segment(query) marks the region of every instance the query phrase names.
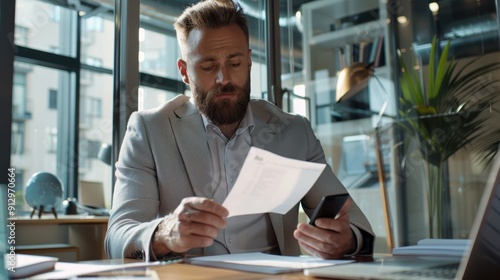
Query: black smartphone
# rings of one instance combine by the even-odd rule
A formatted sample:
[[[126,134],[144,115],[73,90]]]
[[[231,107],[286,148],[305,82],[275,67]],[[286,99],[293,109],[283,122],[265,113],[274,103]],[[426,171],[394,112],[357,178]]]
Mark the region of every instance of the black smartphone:
[[[335,195],[330,195],[323,197],[317,206],[310,220],[309,224],[314,225],[317,218],[335,218],[335,217],[349,197],[349,194],[339,194]]]

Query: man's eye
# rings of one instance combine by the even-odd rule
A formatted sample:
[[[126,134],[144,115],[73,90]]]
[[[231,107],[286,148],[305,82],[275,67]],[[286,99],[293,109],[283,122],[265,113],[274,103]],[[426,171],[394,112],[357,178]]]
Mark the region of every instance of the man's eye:
[[[211,65],[207,66],[201,66],[201,69],[204,71],[210,71],[214,70],[216,66],[214,65]]]
[[[233,67],[238,67],[242,64],[240,63],[230,63],[230,66]]]

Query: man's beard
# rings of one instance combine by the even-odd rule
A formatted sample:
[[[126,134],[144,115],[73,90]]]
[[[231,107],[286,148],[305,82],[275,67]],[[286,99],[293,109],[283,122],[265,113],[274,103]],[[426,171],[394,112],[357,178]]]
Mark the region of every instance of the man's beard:
[[[250,79],[248,79],[244,87],[244,88],[236,86],[230,83],[223,86],[217,85],[209,90],[207,91],[199,90],[199,86],[194,94],[195,102],[200,112],[204,114],[214,125],[225,125],[237,123],[244,117],[250,98]],[[234,92],[237,98],[235,101],[231,99],[225,99],[215,100],[215,96],[226,93],[224,92]]]

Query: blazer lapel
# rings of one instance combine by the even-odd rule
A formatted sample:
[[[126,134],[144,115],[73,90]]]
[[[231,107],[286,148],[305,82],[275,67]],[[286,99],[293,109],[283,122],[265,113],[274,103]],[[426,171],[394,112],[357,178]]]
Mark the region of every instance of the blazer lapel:
[[[208,150],[206,134],[201,116],[192,103],[188,101],[181,107],[175,111],[178,118],[172,118],[171,122],[177,145],[189,177],[193,191],[196,196],[211,197],[211,179],[208,168],[209,164]]]
[[[251,133],[252,145],[253,146],[273,152],[275,145],[280,141],[276,141],[280,136],[280,131],[282,122],[277,118],[273,117],[265,111],[259,109],[258,104],[251,103],[250,107],[254,118],[254,122],[255,126]]]

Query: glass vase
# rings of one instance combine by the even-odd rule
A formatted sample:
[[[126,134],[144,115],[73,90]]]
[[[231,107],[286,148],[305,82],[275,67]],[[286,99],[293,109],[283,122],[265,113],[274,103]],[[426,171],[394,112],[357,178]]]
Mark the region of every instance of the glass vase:
[[[428,208],[429,230],[429,234],[430,238],[452,238],[452,228],[450,204],[450,198],[447,161],[444,161],[437,164],[427,163],[427,194]]]

